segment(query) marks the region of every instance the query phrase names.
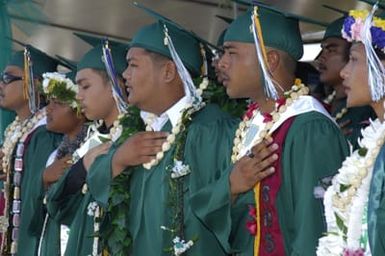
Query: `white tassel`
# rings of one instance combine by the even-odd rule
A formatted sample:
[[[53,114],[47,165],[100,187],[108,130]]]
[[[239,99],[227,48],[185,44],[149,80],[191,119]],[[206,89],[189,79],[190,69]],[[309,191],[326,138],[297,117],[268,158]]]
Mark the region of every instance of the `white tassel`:
[[[277,84],[272,78],[265,64],[265,60],[264,60],[260,42],[260,39],[257,34],[255,21],[252,13],[251,17],[252,23],[252,30],[255,44],[257,53],[258,60],[262,71],[262,75],[264,79],[264,87],[265,95],[269,98],[276,100],[278,99],[278,94],[275,85]]]
[[[103,46],[102,50],[103,54],[103,61],[105,65],[106,71],[111,83],[112,83],[112,94],[116,104],[119,114],[123,114],[127,113],[128,104],[125,101],[120,95],[118,91],[116,90],[122,90],[119,87],[118,81],[116,75],[115,75],[113,66],[109,66],[114,64],[109,62],[108,60],[109,60],[108,56],[110,56],[111,58],[111,62],[112,62],[112,55],[110,50],[108,46],[108,41],[106,41],[106,42]],[[109,53],[106,52],[109,51]]]
[[[197,93],[196,88],[192,80],[191,76],[177,53],[172,40],[168,33],[168,30],[165,24],[164,26],[165,40],[165,44],[167,45],[170,52],[173,60],[176,65],[178,73],[180,76],[182,80],[184,86],[184,90],[187,97],[190,97],[199,102],[203,101],[202,100],[201,95],[200,97]]]
[[[362,41],[365,47],[367,57],[368,73],[368,82],[370,87],[372,99],[373,101],[377,102],[382,99],[385,94],[385,70],[383,65],[381,61],[378,57],[372,44],[371,30],[373,18],[375,12],[378,8],[378,2],[373,7],[370,13],[366,19],[364,24],[364,28],[361,33]]]

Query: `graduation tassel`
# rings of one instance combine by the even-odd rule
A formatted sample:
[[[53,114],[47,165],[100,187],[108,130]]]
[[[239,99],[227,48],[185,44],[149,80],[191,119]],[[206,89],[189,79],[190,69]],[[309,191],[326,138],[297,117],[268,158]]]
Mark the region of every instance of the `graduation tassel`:
[[[127,112],[128,105],[125,100],[122,91],[121,87],[119,85],[115,68],[113,62],[111,51],[108,44],[108,40],[105,40],[105,42],[103,45],[103,55],[102,57],[107,73],[112,85],[112,93],[118,109],[120,115]]]
[[[29,71],[27,63],[28,63],[27,50],[25,47],[24,52],[24,76],[23,91],[23,95],[24,99],[28,99],[28,94],[29,76]]]
[[[33,64],[31,60],[30,51],[26,48],[25,47],[24,54],[24,72],[25,80],[23,88],[23,94],[25,99],[28,99],[29,107],[30,110],[32,114],[36,113],[38,109],[36,102],[36,93],[34,81],[33,70]]]
[[[173,60],[176,65],[178,73],[180,76],[182,80],[184,87],[184,89],[186,96],[192,97],[194,101],[202,102],[202,97],[197,94],[196,88],[193,82],[190,74],[187,70],[180,58],[173,44],[171,37],[169,36],[167,27],[164,23],[164,29],[165,37],[164,41],[165,45],[167,45],[170,52]]]
[[[252,21],[252,31],[256,48],[257,55],[259,63],[261,68],[262,74],[261,74],[264,80],[264,87],[265,95],[269,98],[276,100],[278,99],[278,94],[275,85],[277,84],[272,78],[268,69],[267,57],[266,50],[263,39],[261,25],[259,20],[258,11],[258,7],[255,5],[253,13],[251,17]]]
[[[372,99],[373,101],[377,102],[382,99],[385,94],[385,70],[383,65],[381,61],[378,57],[372,44],[372,39],[371,30],[373,19],[374,14],[378,7],[378,1],[373,7],[371,11],[365,20],[364,24],[364,28],[361,33],[362,41],[364,45],[367,58],[367,64],[369,69],[368,72],[368,81],[370,88]]]

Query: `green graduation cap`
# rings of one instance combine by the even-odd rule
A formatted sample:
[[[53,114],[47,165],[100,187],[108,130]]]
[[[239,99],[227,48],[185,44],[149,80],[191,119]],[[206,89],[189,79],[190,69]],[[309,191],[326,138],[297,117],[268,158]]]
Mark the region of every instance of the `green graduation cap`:
[[[60,64],[66,67],[71,70],[76,70],[77,64],[77,62],[73,60],[71,60],[62,56],[58,55],[56,55],[56,57],[60,62]]]
[[[223,30],[219,36],[217,40],[217,45],[218,47],[223,45],[224,39],[225,33],[226,35],[227,28]],[[231,24],[234,20],[234,19],[220,15],[216,15],[216,17],[224,21],[228,24]]]
[[[66,77],[67,77],[73,81],[74,83],[76,80],[76,78],[77,62],[69,59],[62,56],[56,55],[57,58],[64,64],[65,64],[70,71],[66,73]]]
[[[184,65],[190,72],[192,76],[200,76],[202,64],[203,63],[201,53],[200,42],[205,41],[199,38],[194,34],[184,29],[179,25],[167,18],[141,5],[134,3],[135,6],[143,10],[150,15],[158,20],[157,22],[143,27],[136,33],[130,44],[131,47],[137,47],[158,53],[171,59],[173,59],[169,48],[165,42],[165,26],[167,29],[169,35],[173,42],[175,49]]]
[[[340,38],[342,39],[342,35],[341,32],[345,18],[347,17],[349,13],[348,12],[332,6],[328,5],[322,5],[323,7],[336,12],[343,15],[343,16],[335,20],[327,26],[325,32],[324,36],[322,40],[324,40],[331,37]]]
[[[87,34],[80,33],[74,32],[73,34],[88,44],[94,47],[98,45],[103,43],[106,39],[106,38],[96,36]],[[114,47],[119,47],[124,43],[113,40],[112,41],[109,37],[108,40],[109,46]]]
[[[59,65],[59,61],[36,48],[30,45],[26,45],[25,47],[29,50],[31,58],[32,63],[32,67],[34,76],[39,77],[41,77],[43,73],[48,72],[53,72],[57,70],[57,66]],[[24,67],[24,50],[22,51],[17,51],[13,56],[8,65],[16,66],[22,69],[23,71]]]
[[[342,39],[342,35],[341,31],[343,27],[344,21],[346,17],[340,17],[334,21],[326,28],[325,33],[323,39],[324,40],[331,37],[340,38]]]
[[[286,16],[281,12],[269,9],[260,6],[258,11],[263,37],[265,45],[271,47],[281,50],[286,52],[296,60],[299,60],[303,54],[303,44],[297,18],[289,17]],[[225,35],[224,41],[232,41],[250,43],[254,43],[254,37],[251,29],[252,23],[251,17],[252,15],[252,10],[248,10],[246,13],[239,17],[231,23]]]
[[[89,68],[106,71],[105,65],[102,58],[103,54],[103,44],[100,43],[86,53],[79,62],[77,66],[77,71],[87,68]],[[127,49],[127,45],[121,44],[116,46],[112,45],[109,45],[113,59],[113,63],[116,70],[117,74],[122,74],[124,70],[125,70],[127,66],[126,57]]]

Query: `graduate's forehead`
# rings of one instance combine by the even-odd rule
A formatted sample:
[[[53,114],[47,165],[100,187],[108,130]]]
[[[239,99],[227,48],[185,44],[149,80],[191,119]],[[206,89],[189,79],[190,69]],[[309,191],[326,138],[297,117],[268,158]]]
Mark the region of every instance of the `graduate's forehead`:
[[[3,72],[6,73],[17,76],[21,76],[23,75],[23,71],[20,67],[12,65],[8,65],[8,67],[7,65]]]
[[[147,57],[149,57],[149,53],[145,49],[137,47],[131,47],[127,53],[126,58],[127,62],[134,61],[140,61],[146,58]]]

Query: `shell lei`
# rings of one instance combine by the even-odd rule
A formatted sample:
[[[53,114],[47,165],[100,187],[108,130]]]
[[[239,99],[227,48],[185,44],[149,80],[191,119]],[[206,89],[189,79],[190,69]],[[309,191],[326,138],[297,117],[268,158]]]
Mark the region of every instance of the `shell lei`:
[[[363,138],[359,141],[360,149],[353,152],[351,156],[344,161],[342,167],[338,170],[338,174],[333,179],[332,184],[327,190],[324,197],[325,214],[327,225],[327,235],[319,239],[317,251],[317,256],[326,255],[338,256],[341,255],[370,255],[370,249],[368,245],[366,208],[367,210],[368,197],[373,170],[374,163],[385,141],[385,123],[382,123],[377,119],[362,131]]]
[[[163,158],[165,153],[170,149],[172,144],[174,143],[177,136],[181,131],[182,125],[182,116],[178,121],[175,127],[173,127],[171,133],[167,136],[167,140],[162,144],[162,150],[156,154],[156,158],[150,162],[143,164],[143,167],[148,170],[157,165]],[[182,113],[189,112],[186,114],[190,115],[199,110],[204,106],[204,103],[198,101],[198,103],[193,103],[188,105],[183,109]],[[207,77],[204,77],[197,90],[196,91],[198,96],[200,97],[205,89],[209,86],[209,81]],[[155,115],[151,115],[145,122],[146,126],[146,131],[152,131],[151,124],[154,119],[155,119]]]
[[[4,182],[4,196],[5,200],[4,213],[0,218],[1,226],[1,232],[3,236],[1,244],[1,254],[17,254],[18,240],[18,233],[20,221],[21,210],[21,181],[24,168],[23,158],[24,154],[24,143],[35,126],[44,118],[46,117],[45,110],[40,110],[30,118],[23,122],[20,122],[19,118],[17,117],[12,124],[7,127],[5,134],[5,141],[2,149],[4,154],[2,161],[3,170],[6,174],[6,182]],[[12,158],[12,154],[14,150],[16,146],[16,154],[13,167],[11,166]],[[11,241],[8,241],[7,232],[11,232]],[[12,222],[10,222],[10,218],[12,215]],[[11,205],[9,201],[9,200],[11,200]]]
[[[261,132],[258,141],[255,143],[257,144],[265,138],[269,136],[269,131],[273,126],[280,118],[280,114],[286,111],[289,106],[296,100],[301,96],[308,94],[309,90],[301,81],[300,79],[295,79],[295,82],[290,91],[284,92],[284,98],[277,100],[275,106],[275,110],[267,115],[271,116],[271,120],[267,121],[266,124]],[[242,157],[240,153],[244,147],[243,142],[246,136],[246,134],[255,116],[259,113],[259,109],[255,109],[252,114],[251,119],[246,115],[236,131],[234,141],[233,152],[231,157],[233,164]]]

